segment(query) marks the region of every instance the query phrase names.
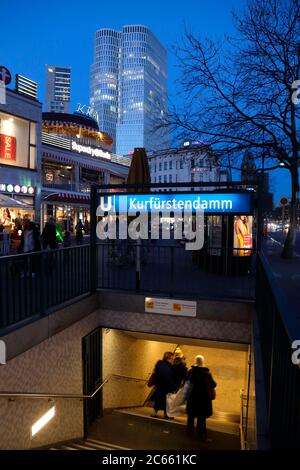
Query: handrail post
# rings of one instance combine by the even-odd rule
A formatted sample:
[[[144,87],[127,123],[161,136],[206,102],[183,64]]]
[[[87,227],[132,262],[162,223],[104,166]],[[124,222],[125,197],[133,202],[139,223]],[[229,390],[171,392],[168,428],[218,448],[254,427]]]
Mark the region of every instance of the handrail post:
[[[48,252],[42,251],[39,253],[40,265],[40,307],[41,315],[45,315],[46,313],[47,304],[48,292],[46,291],[47,287],[46,281],[47,277],[45,271],[46,259],[46,255],[44,255]]]
[[[258,181],[257,192],[257,236],[256,234],[257,242],[257,251],[261,251],[262,247],[263,227],[263,222],[264,224],[263,217],[263,200],[262,185],[262,181],[260,180]]]
[[[98,252],[97,254],[96,235],[96,224],[97,220],[96,216],[97,204],[97,186],[93,185],[91,187],[91,195],[90,218],[91,222],[90,245],[90,267],[91,271],[90,280],[90,290],[91,294],[96,293],[97,281],[97,258]]]
[[[174,250],[174,246],[171,246],[171,250],[170,275],[170,297],[173,297],[174,295],[174,256],[175,252]]]

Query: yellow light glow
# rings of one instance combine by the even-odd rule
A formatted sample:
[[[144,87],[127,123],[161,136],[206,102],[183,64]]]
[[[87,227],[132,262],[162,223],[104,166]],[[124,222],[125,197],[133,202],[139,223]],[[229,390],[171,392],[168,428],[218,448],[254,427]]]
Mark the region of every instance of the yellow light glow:
[[[41,418],[32,425],[31,430],[31,436],[33,437],[50,421],[55,415],[55,406],[54,406],[48,410]]]

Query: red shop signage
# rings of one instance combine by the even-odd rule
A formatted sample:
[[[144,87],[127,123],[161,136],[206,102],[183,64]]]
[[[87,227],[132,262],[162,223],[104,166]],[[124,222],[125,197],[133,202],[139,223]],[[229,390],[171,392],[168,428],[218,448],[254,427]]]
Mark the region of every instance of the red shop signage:
[[[16,138],[12,136],[8,136],[3,134],[0,134],[0,159],[14,161],[16,160]]]

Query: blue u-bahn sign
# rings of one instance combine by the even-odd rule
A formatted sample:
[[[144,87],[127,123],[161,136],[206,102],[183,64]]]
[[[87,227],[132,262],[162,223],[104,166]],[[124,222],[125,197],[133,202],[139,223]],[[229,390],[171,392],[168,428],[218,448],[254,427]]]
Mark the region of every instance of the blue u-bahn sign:
[[[205,192],[171,193],[167,192],[161,193],[137,194],[107,194],[98,196],[98,206],[100,210],[107,212],[123,213],[146,212],[150,213],[155,212],[190,212],[194,213],[201,212],[211,214],[251,214],[253,211],[253,194],[250,190],[246,192],[226,192],[222,193],[210,192],[212,193]]]

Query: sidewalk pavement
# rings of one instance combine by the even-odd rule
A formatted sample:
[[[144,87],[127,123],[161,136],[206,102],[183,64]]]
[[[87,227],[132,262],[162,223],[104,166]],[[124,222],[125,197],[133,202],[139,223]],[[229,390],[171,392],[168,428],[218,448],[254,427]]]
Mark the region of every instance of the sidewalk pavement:
[[[264,241],[263,248],[264,253],[266,254],[271,265],[273,273],[286,296],[289,304],[291,307],[298,320],[300,320],[300,257],[296,256],[292,259],[284,259],[280,257],[282,249],[282,244],[270,237],[268,239]]]

